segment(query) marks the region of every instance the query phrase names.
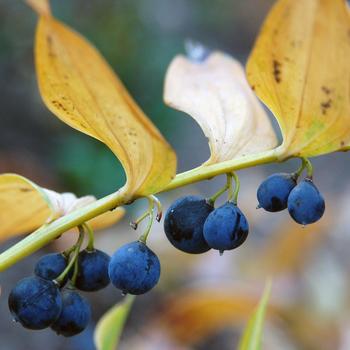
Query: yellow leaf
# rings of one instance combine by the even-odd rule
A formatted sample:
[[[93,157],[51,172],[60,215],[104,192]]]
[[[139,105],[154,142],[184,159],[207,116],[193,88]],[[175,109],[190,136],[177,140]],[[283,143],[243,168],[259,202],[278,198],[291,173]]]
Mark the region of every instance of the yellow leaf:
[[[29,180],[16,174],[1,174],[0,179],[0,241],[4,240],[17,235],[28,233],[57,218],[63,216],[96,200],[94,196],[88,196],[77,198],[73,193],[67,193],[61,194],[41,187]],[[113,211],[107,212],[87,222],[95,229],[101,229],[110,226],[120,220],[125,211],[123,208],[118,208]]]
[[[260,350],[261,348],[262,333],[264,320],[267,306],[269,298],[271,291],[271,281],[266,282],[264,291],[258,306],[252,316],[249,320],[246,328],[241,339],[238,350]]]
[[[51,214],[51,211],[47,203],[47,199],[44,192],[40,188],[30,181],[16,174],[5,174],[0,176],[0,241],[4,240],[16,235],[30,232],[44,224]]]
[[[269,14],[264,24],[247,65],[247,73],[249,82],[260,98],[273,112],[278,120],[284,139],[279,151],[281,157],[296,156],[315,156],[349,148],[350,142],[350,67],[349,63],[350,51],[350,21],[349,10],[345,0],[279,0]]]
[[[121,161],[127,175],[127,187],[129,194],[146,195],[159,191],[174,177],[176,170],[176,157],[173,151],[156,128],[148,119],[133,100],[107,63],[94,47],[81,36],[68,27],[50,16],[41,16],[37,28],[35,54],[37,76],[41,95],[48,108],[63,121],[72,127],[105,143]]]
[[[48,0],[25,0],[36,12],[42,15],[49,16],[51,13],[50,6]]]
[[[99,321],[96,326],[94,335],[94,339],[97,350],[116,350],[118,347],[119,339],[125,323],[128,316],[135,297],[131,295],[127,295],[121,303],[119,303],[109,310]]]
[[[271,149],[277,145],[276,137],[268,117],[263,108],[246,81],[244,70],[240,63],[229,56],[219,52],[214,52],[202,62],[193,61],[183,56],[177,56],[169,66],[166,76],[164,94],[165,103],[174,108],[188,114],[196,120],[208,138],[211,156],[205,164],[212,164]]]

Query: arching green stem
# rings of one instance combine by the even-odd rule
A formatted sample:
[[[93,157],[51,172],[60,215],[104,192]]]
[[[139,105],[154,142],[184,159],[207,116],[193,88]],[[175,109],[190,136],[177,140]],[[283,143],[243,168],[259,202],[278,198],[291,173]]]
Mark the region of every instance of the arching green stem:
[[[70,259],[68,264],[64,271],[55,279],[55,282],[59,285],[61,285],[63,282],[66,276],[69,272],[75,263],[76,263],[79,252],[84,238],[84,230],[82,226],[79,226],[79,236],[77,242],[73,247],[74,247],[74,251],[73,249],[74,254],[71,259]]]
[[[307,177],[312,178],[313,174],[313,167],[309,159],[302,157],[304,158],[300,158],[302,162],[302,163],[297,171],[294,173],[297,178],[300,177],[300,176],[306,167],[307,173]]]
[[[302,160],[307,171],[307,177],[311,179],[312,179],[313,175],[313,167],[309,159],[307,158],[302,158]]]
[[[214,206],[217,199],[230,188],[232,179],[230,174],[226,174],[227,178],[225,186],[224,186],[212,196],[206,201],[211,205]]]
[[[123,187],[118,191],[96,201],[88,205],[43,226],[14,245],[0,255],[0,272],[41,248],[65,232],[84,223],[93,218],[117,207],[131,202],[139,198],[140,196],[130,194],[127,187]],[[284,161],[277,148],[274,150],[268,151],[223,162],[217,164],[201,166],[197,168],[177,175],[161,192],[167,191],[197,182],[210,179],[218,175],[225,174],[237,170],[278,161]]]
[[[90,251],[94,251],[94,232],[91,227],[88,223],[85,223],[82,225],[85,231],[88,232],[88,237],[89,237],[88,241],[87,250]]]
[[[229,201],[235,203],[233,204],[237,204],[238,196],[240,188],[240,181],[236,173],[234,172],[232,172],[231,177],[232,179],[232,176],[235,182],[235,185],[234,190],[229,191],[229,197],[228,199]],[[232,186],[231,184],[231,188],[232,190]]]
[[[144,233],[140,236],[139,241],[140,241],[146,244],[146,242],[152,226],[154,218],[154,208],[155,202],[153,196],[147,196],[148,202],[149,200],[148,211],[148,216],[149,220],[146,228]]]
[[[152,198],[154,203],[155,203],[157,207],[157,212],[156,219],[159,223],[161,221],[163,213],[163,210],[162,205],[160,201],[156,196],[152,195],[148,196]]]

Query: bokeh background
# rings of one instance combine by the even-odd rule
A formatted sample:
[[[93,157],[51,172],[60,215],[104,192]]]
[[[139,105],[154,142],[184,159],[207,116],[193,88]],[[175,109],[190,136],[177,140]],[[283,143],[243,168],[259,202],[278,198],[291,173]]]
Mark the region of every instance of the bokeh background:
[[[165,238],[161,224],[155,224],[150,239],[151,248],[159,255],[162,266],[161,282],[153,291],[137,298],[121,340],[120,349],[147,350],[190,350],[235,349],[242,330],[261,294],[266,277],[272,276],[274,283],[264,335],[264,349],[273,350],[350,350],[350,294],[349,277],[350,217],[349,154],[330,155],[315,159],[315,182],[326,198],[326,214],[320,223],[303,228],[292,222],[287,213],[272,214],[256,210],[256,188],[265,177],[274,172],[295,170],[299,164],[295,161],[239,171],[242,183],[239,204],[249,218],[251,229],[247,242],[236,251],[226,253],[221,257],[215,252],[192,256],[176,251]],[[183,51],[184,40],[190,38],[201,42],[210,48],[222,50],[245,62],[261,24],[274,0],[176,0],[73,0],[54,0],[52,4],[55,15],[79,31],[95,44],[111,64],[136,100],[169,141],[178,154],[178,172],[188,170],[206,160],[209,154],[205,138],[196,123],[186,115],[169,109],[162,103],[162,90],[165,71],[172,58]],[[98,142],[71,129],[56,118],[45,108],[38,93],[33,62],[33,40],[36,16],[22,1],[0,0],[0,172],[17,172],[44,186],[59,191],[71,191],[79,195],[92,194],[101,197],[120,187],[124,180],[123,170],[110,151]],[[43,349],[94,350],[92,337],[94,326],[103,313],[123,297],[111,286],[97,293],[86,294],[93,307],[93,320],[89,328],[79,336],[69,339],[58,337],[49,330],[29,331],[12,322],[7,306],[7,297],[12,286],[21,278],[30,274],[37,259],[46,252],[62,249],[68,240],[63,238],[0,274],[2,293],[0,300],[0,348],[6,350]],[[128,208],[127,216],[116,226],[97,234],[97,247],[111,253],[121,244],[137,239],[140,233],[129,228],[128,223],[145,209],[146,203],[141,200]],[[210,196],[225,182],[219,178],[160,195],[165,209],[175,198],[188,193]],[[1,252],[13,244],[16,240],[1,243]]]

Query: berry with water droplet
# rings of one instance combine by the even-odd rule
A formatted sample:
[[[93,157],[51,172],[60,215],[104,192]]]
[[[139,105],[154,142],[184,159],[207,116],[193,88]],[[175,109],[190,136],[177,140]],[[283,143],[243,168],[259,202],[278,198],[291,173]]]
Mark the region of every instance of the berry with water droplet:
[[[313,223],[317,221],[323,216],[325,209],[325,203],[324,199],[311,179],[306,178],[297,185],[291,192],[288,198],[288,210],[291,216],[296,222],[300,224],[305,225]]]
[[[211,212],[205,222],[204,227],[204,237],[208,245],[212,248],[220,251],[231,250],[241,245],[246,239],[249,231],[249,227],[246,218],[237,205],[231,202],[228,202]]]

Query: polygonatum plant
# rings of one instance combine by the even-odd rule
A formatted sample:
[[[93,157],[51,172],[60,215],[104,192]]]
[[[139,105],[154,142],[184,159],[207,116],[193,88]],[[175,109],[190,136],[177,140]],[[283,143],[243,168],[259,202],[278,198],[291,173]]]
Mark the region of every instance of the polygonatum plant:
[[[245,68],[228,54],[203,50],[201,55],[175,56],[165,75],[164,98],[166,105],[189,114],[200,125],[209,143],[210,157],[203,165],[176,175],[176,156],[171,147],[133,99],[99,52],[81,36],[53,16],[47,0],[26,0],[39,16],[35,41],[35,66],[40,95],[50,111],[69,126],[104,143],[120,161],[125,171],[127,180],[124,186],[116,192],[97,200],[92,195],[78,198],[73,194],[58,194],[16,174],[0,174],[0,239],[35,231],[0,255],[0,270],[4,270],[76,226],[79,230],[79,238],[75,245],[61,254],[46,256],[36,266],[36,276],[21,280],[10,293],[9,304],[12,313],[26,328],[39,329],[50,326],[58,333],[69,336],[83,331],[90,314],[88,303],[74,289],[97,290],[106,286],[110,281],[125,294],[142,294],[153,288],[161,275],[158,257],[147,245],[147,240],[157,208],[157,221],[161,219],[161,205],[155,194],[224,174],[228,177],[226,185],[208,198],[189,196],[177,200],[166,213],[164,227],[166,235],[175,247],[187,253],[203,253],[212,248],[222,252],[239,247],[247,237],[249,229],[248,221],[237,205],[239,181],[236,170],[268,163],[282,162],[294,157],[301,158],[301,167],[291,174],[274,174],[262,183],[257,194],[260,207],[272,212],[287,209],[296,222],[305,225],[320,220],[325,209],[324,199],[313,182],[313,169],[309,158],[350,149],[350,23],[349,10],[345,0],[278,0],[267,17]],[[111,258],[94,247],[93,230],[113,224],[122,216],[125,206],[141,198],[148,198],[149,209],[133,223],[134,228],[147,217],[150,222],[139,240],[119,248]],[[131,299],[125,305],[111,310],[98,326],[97,342],[100,349],[113,349],[121,330],[110,336],[114,318],[122,328]],[[34,321],[41,306],[34,302],[39,294],[56,301],[51,315],[44,315],[45,323],[39,324]],[[281,130],[282,142],[278,140],[267,113],[259,99],[271,110]],[[228,200],[223,206],[215,208],[215,199],[227,192]],[[89,234],[89,245],[81,251],[84,234]],[[67,282],[68,286],[62,294],[57,293]],[[306,177],[298,182],[305,169]]]

